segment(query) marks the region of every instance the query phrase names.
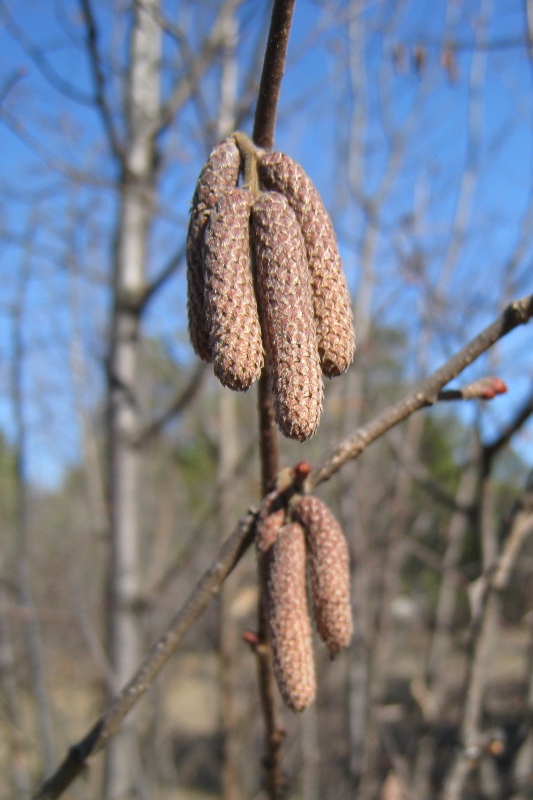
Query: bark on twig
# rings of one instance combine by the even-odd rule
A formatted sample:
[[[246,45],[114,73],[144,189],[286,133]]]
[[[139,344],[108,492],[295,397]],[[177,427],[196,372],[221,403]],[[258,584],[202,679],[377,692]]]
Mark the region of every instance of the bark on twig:
[[[510,304],[497,319],[431,375],[418,384],[402,399],[385,409],[367,424],[360,427],[350,436],[343,440],[320,460],[314,468],[306,483],[305,490],[310,492],[321,483],[328,480],[348,461],[357,457],[369,444],[388,430],[421,408],[432,405],[437,401],[438,393],[442,388],[500,339],[518,326],[526,323],[533,315],[533,294]]]
[[[272,148],[280,87],[283,76],[289,37],[296,0],[275,0],[273,8],[269,33],[260,83],[258,99],[254,121],[253,140],[257,145],[266,149]]]
[[[279,95],[284,69],[293,14],[296,0],[275,0],[273,8],[262,72],[254,122],[253,139],[258,146],[271,149],[273,145],[276,115]],[[283,777],[281,765],[281,746],[284,736],[276,694],[271,651],[264,609],[264,593],[261,587],[258,615],[260,644],[256,649],[260,697],[265,725],[265,744],[266,748],[265,763],[267,790],[271,800],[281,797],[283,789]],[[265,495],[274,487],[279,469],[279,446],[277,429],[275,425],[269,368],[265,367],[259,380],[258,395],[259,427],[262,494]]]

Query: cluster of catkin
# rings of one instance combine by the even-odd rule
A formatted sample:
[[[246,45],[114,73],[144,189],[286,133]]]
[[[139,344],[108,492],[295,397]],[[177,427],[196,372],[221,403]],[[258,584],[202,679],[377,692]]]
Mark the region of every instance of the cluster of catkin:
[[[260,377],[265,355],[271,368],[275,415],[278,426],[285,436],[303,441],[315,432],[321,413],[323,389],[322,373],[330,378],[342,374],[351,363],[355,348],[351,305],[332,224],[316,189],[301,167],[283,153],[259,151],[245,134],[236,133],[214,148],[200,175],[195,190],[187,239],[187,266],[189,331],[194,350],[201,359],[214,363],[214,371],[222,384],[234,390],[245,391]]]
[[[282,492],[276,490],[265,498],[258,520],[256,539],[264,598],[264,611],[267,617],[274,658],[274,669],[281,695],[289,707],[296,711],[302,711],[313,702],[316,691],[316,681],[307,585],[307,571],[310,575],[311,605],[318,632],[332,656],[348,646],[352,635],[352,623],[348,545],[340,525],[326,504],[314,496],[295,496],[287,508]]]

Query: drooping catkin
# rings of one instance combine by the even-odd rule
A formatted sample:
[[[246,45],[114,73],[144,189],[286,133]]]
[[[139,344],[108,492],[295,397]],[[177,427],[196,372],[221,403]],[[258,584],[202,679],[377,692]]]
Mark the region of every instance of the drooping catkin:
[[[210,350],[214,365],[214,372],[223,385],[238,391],[245,391],[259,378],[263,364],[263,349],[261,329],[250,261],[250,212],[254,199],[250,189],[233,188],[221,196],[211,214],[205,230],[203,250],[205,290],[204,297]]]
[[[267,614],[274,658],[274,669],[281,695],[289,707],[295,711],[302,711],[314,701],[316,685],[311,626],[308,609],[306,579],[306,550],[304,533],[299,523],[291,523],[281,529],[268,555]]]
[[[314,433],[320,418],[323,388],[319,362],[309,274],[302,234],[295,215],[285,198],[276,192],[265,192],[258,197],[252,209],[252,227],[255,252],[258,294],[261,310],[265,345],[272,373],[272,386],[276,422],[285,436],[303,441]]]
[[[301,524],[305,532],[309,556],[313,608],[318,631],[329,650],[332,656],[348,646],[352,635],[353,625],[350,598],[350,577],[348,545],[340,525],[326,504],[316,497],[310,495],[302,498],[293,508],[293,515]]]
[[[282,193],[287,199],[295,213],[302,231],[306,248],[308,265],[311,275],[314,309],[317,327],[317,340],[322,372],[329,377],[334,377],[344,372],[352,361],[355,349],[355,342],[351,304],[333,227],[319,194],[310,179],[301,167],[284,153],[275,152],[262,155],[258,162],[259,178],[265,188]]]
[[[198,179],[192,202],[192,210],[187,234],[186,251],[188,297],[187,301],[189,332],[192,345],[197,355],[203,360],[208,362],[212,360],[205,314],[204,297],[204,283],[202,250],[204,230],[211,211],[214,207],[219,196],[237,185],[240,163],[240,154],[234,140],[230,137],[215,147],[204,166]]]

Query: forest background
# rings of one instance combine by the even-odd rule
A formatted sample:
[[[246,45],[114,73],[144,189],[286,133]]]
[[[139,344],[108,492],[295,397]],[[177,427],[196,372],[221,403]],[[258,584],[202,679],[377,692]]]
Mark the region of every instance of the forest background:
[[[195,179],[212,146],[235,128],[251,133],[271,10],[264,2],[29,2],[0,2],[0,116],[2,143],[0,218],[1,492],[0,674],[2,678],[1,797],[28,797],[131,676],[146,651],[187,597],[239,518],[261,495],[255,389],[239,397],[222,389],[194,359],[186,334],[184,242]],[[282,443],[284,465],[318,457],[437,368],[532,287],[533,190],[532,5],[523,0],[459,2],[298,2],[295,11],[278,114],[274,147],[294,157],[315,181],[334,222],[353,300],[358,350],[348,374],[328,384],[321,427],[308,444]],[[491,401],[439,402],[389,432],[320,490],[342,522],[353,554],[356,633],[353,646],[332,665],[319,650],[320,691],[317,706],[298,719],[285,712],[282,770],[293,797],[392,797],[394,791],[418,797],[515,796],[531,783],[530,675],[532,626],[529,473],[532,466],[533,346],[531,328],[523,325],[463,372],[455,387],[489,374],[502,378],[509,392]],[[73,797],[251,797],[274,791],[261,772],[262,728],[253,654],[240,633],[256,626],[254,559],[248,554],[106,753],[71,790]],[[508,541],[518,540],[505,576],[497,572]],[[468,761],[458,785],[447,778]],[[459,759],[475,744],[476,757]],[[481,677],[474,667],[491,664]]]

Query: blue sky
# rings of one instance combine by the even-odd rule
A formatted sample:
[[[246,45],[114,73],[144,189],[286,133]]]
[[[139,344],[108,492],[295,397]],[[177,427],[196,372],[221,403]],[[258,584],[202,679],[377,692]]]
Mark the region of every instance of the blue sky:
[[[369,238],[369,220],[363,202],[373,200],[390,167],[395,144],[402,143],[398,169],[376,212],[378,231],[369,265],[374,271],[370,314],[408,332],[405,371],[413,377],[421,372],[414,353],[423,317],[435,323],[427,363],[434,368],[496,316],[505,300],[533,291],[532,236],[527,215],[531,201],[533,140],[532,67],[524,41],[523,0],[407,3],[382,2],[353,4],[298,1],[280,107],[276,146],[298,159],[314,180],[334,218],[350,286],[357,293],[363,276],[362,251]],[[27,265],[30,277],[24,293],[24,334],[27,356],[24,367],[25,415],[28,427],[28,472],[30,479],[50,488],[58,484],[66,466],[80,460],[80,436],[76,407],[94,408],[102,398],[106,331],[110,298],[106,287],[117,204],[112,182],[116,172],[102,137],[101,119],[90,106],[67,97],[47,81],[32,57],[31,46],[39,47],[55,75],[72,86],[79,101],[91,93],[90,73],[83,49],[83,27],[77,3],[17,0],[4,4],[0,24],[0,73],[5,80],[19,76],[0,109],[0,135],[2,144],[0,226],[2,298],[0,302],[0,424],[9,439],[13,429],[10,377],[12,311],[21,272]],[[147,273],[153,276],[183,241],[189,201],[207,146],[198,109],[190,104],[162,141],[169,162],[161,186],[162,217],[154,228]],[[533,337],[531,327],[516,332],[466,374],[465,379],[495,370],[509,383],[509,395],[486,407],[486,435],[497,432],[533,385]],[[184,272],[172,279],[152,304],[146,318],[146,330],[184,367],[192,357],[184,335]],[[247,69],[261,36],[266,4],[246,2],[240,13],[239,86],[244,86]],[[120,66],[126,52],[127,19],[112,30],[108,4],[95,4],[103,45]],[[165,3],[168,16],[194,27],[198,39],[216,3]],[[202,103],[212,110],[216,103],[216,70],[203,87]],[[442,62],[445,41],[452,41],[457,78],[452,81]],[[516,443],[521,455],[533,465],[531,424]],[[82,350],[85,374],[74,377],[72,337]],[[359,131],[363,170],[355,174],[354,131]],[[73,168],[91,181],[79,184],[64,175]],[[167,38],[164,56],[170,60],[176,46]],[[359,59],[362,67],[350,77],[347,69]],[[175,77],[171,69],[165,73],[165,87]],[[485,48],[473,56],[475,40]],[[470,418],[475,410],[464,407],[461,413]]]

